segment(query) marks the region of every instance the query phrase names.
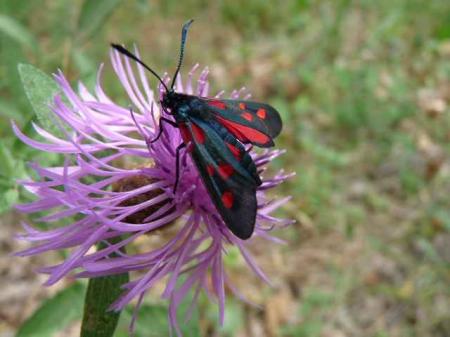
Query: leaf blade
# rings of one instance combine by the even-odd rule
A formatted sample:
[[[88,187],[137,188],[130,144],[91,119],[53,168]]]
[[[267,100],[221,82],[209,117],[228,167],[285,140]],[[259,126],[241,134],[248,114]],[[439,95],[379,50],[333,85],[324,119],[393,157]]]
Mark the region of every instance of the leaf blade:
[[[40,123],[42,124],[43,128],[57,136],[62,136],[62,133],[55,123],[56,116],[51,111],[50,107],[53,102],[54,97],[57,95],[61,95],[62,93],[56,82],[49,76],[39,69],[29,64],[19,64],[18,67],[19,74],[27,97]]]
[[[58,331],[77,319],[81,319],[81,315],[83,303],[83,294],[85,290],[85,286],[81,282],[77,282],[72,285],[64,289],[51,298],[44,302],[22,325],[17,332],[16,337],[47,337]]]

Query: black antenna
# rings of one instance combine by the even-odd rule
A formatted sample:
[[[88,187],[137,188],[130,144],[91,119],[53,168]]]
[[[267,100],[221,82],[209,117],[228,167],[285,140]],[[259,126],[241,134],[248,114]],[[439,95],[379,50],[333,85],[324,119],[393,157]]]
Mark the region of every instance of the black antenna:
[[[171,85],[172,90],[175,83],[176,78],[178,74],[183,60],[184,52],[184,48],[186,40],[188,30],[190,26],[194,20],[190,18],[190,20],[186,22],[183,26],[182,31],[181,41],[180,54],[178,65],[174,74]]]
[[[163,85],[167,92],[169,92],[168,88],[159,75],[142,61],[139,58],[129,51],[122,46],[117,44],[111,44],[111,45],[114,49],[132,59],[138,63],[140,64],[154,75],[160,82]]]

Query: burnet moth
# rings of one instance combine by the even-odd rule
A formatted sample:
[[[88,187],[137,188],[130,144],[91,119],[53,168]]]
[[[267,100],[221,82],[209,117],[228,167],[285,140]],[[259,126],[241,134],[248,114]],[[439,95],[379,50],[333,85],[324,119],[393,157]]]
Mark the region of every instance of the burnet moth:
[[[264,148],[274,146],[273,140],[281,131],[282,123],[279,113],[268,104],[242,100],[220,99],[194,96],[175,92],[173,88],[183,60],[185,43],[188,30],[193,20],[184,23],[182,30],[179,61],[169,88],[158,74],[132,53],[120,45],[112,44],[114,49],[140,64],[154,75],[165,89],[162,100],[161,105],[165,113],[173,118],[160,117],[159,133],[150,143],[154,142],[161,136],[163,129],[163,122],[180,129],[183,141],[178,147],[176,153],[176,181],[174,187],[175,192],[179,181],[180,150],[186,147],[189,152],[207,190],[213,202],[225,223],[234,235],[241,239],[249,239],[254,231],[257,208],[256,189],[262,183],[250,154],[246,150],[243,144],[251,144]]]

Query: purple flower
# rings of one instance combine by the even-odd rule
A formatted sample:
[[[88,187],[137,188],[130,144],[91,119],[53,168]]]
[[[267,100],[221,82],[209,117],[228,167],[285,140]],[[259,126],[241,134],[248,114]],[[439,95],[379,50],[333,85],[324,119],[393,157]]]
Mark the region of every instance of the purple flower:
[[[94,94],[90,93],[83,84],[79,84],[78,94],[73,90],[61,72],[54,76],[65,96],[65,100],[58,96],[54,100],[55,121],[64,137],[59,138],[36,125],[33,126],[43,142],[28,138],[13,124],[14,132],[23,142],[36,149],[65,155],[64,165],[59,167],[44,167],[36,163],[30,164],[37,176],[36,180],[19,182],[36,197],[36,201],[17,206],[20,211],[26,213],[45,212],[37,221],[51,223],[65,220],[71,224],[43,231],[23,222],[25,233],[20,235],[21,239],[34,243],[33,247],[17,253],[21,256],[40,254],[48,251],[69,249],[71,254],[60,264],[46,267],[39,270],[50,275],[46,283],[50,286],[70,273],[78,277],[94,277],[134,271],[141,271],[135,279],[126,284],[124,294],[111,306],[118,311],[136,297],[140,303],[144,295],[154,284],[167,276],[167,282],[162,297],[170,299],[169,316],[171,326],[181,335],[176,318],[176,308],[193,287],[195,301],[201,288],[218,300],[220,323],[224,320],[225,286],[235,292],[225,271],[223,261],[227,246],[237,247],[248,265],[261,279],[268,280],[253,260],[247,248],[251,240],[243,241],[233,236],[222,221],[210,199],[190,158],[185,151],[182,155],[181,179],[176,194],[172,192],[175,179],[175,149],[182,141],[178,129],[166,126],[160,139],[151,145],[149,141],[158,133],[158,120],[162,113],[159,103],[163,90],[160,85],[157,92],[152,91],[143,68],[132,64],[116,52],[111,52],[111,58],[113,67],[135,111],[130,114],[130,108],[115,103],[106,95],[101,86],[102,67],[100,67]],[[269,199],[264,192],[279,184],[291,175],[280,172],[271,178],[263,178],[263,183],[257,191],[258,207],[256,226],[253,236],[274,241],[280,241],[268,234],[268,229],[289,224],[290,220],[274,218],[271,214],[278,207],[288,201],[288,197],[276,200]],[[197,64],[188,75],[184,84],[178,75],[175,91],[202,96],[209,96],[208,68],[201,72],[195,85],[193,78],[198,68]],[[268,163],[284,151],[267,150],[258,153],[251,152],[259,172],[263,172]],[[144,252],[125,253],[123,248],[137,240],[143,238],[154,244],[155,248]],[[231,98],[237,98],[243,94],[242,90],[232,92]],[[103,243],[102,248],[92,249],[99,243]]]

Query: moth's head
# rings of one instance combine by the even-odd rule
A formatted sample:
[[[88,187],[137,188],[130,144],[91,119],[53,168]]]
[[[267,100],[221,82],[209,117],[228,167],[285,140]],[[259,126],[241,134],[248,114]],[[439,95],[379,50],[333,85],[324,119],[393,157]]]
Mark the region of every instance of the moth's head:
[[[161,102],[164,108],[169,108],[173,109],[177,104],[178,100],[177,101],[177,96],[176,92],[172,89],[168,89],[163,95],[162,100]]]

